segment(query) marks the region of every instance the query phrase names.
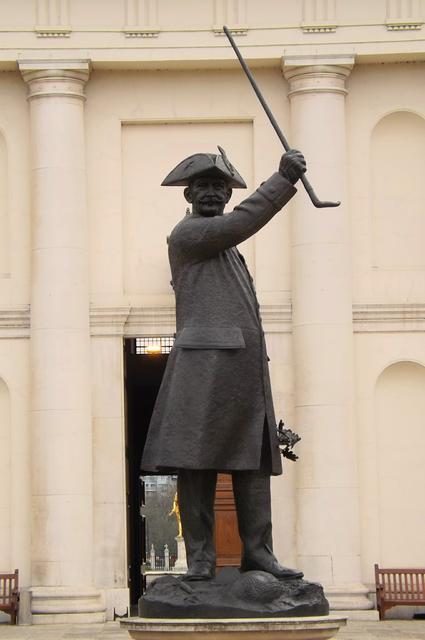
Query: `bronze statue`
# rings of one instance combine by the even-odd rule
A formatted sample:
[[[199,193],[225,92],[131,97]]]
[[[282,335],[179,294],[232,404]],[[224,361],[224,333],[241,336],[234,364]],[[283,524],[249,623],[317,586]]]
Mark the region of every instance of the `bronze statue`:
[[[296,193],[294,184],[306,171],[304,156],[293,149],[283,155],[277,171],[229,214],[222,215],[234,188],[246,188],[246,183],[229,161],[221,148],[219,154],[198,153],[182,161],[163,181],[164,186],[185,186],[184,194],[193,211],[179,222],[169,237],[169,256],[176,301],[177,332],[152,417],[142,461],[142,470],[167,473],[177,469],[179,505],[188,562],[187,580],[209,580],[215,576],[214,520],[214,501],[217,472],[228,472],[232,474],[239,531],[243,544],[241,571],[259,570],[283,580],[303,577],[301,573],[280,565],[272,551],[270,475],[280,474],[282,470],[270,384],[266,348],[254,285],[244,260],[235,246],[254,234],[270,221]]]

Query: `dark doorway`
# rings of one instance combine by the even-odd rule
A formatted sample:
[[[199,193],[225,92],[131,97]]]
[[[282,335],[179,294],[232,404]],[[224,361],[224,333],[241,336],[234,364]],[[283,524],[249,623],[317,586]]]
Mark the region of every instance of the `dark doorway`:
[[[146,349],[143,338],[131,338],[125,340],[124,353],[124,364],[126,407],[126,448],[127,494],[127,529],[128,571],[130,595],[130,604],[135,606],[143,590],[143,579],[141,568],[146,561],[145,534],[146,525],[142,510],[145,490],[143,479],[140,473],[140,462],[150,420],[165,368],[168,356],[168,352],[172,342],[172,338],[158,339],[158,344],[161,348],[157,354],[154,350]],[[155,345],[154,339],[150,338],[145,341]]]
[[[126,459],[127,481],[127,551],[131,614],[136,614],[136,606],[139,598],[144,591],[146,570],[159,569],[157,565],[152,566],[151,545],[146,549],[146,540],[162,538],[156,534],[158,526],[166,532],[170,553],[172,549],[170,542],[177,533],[177,528],[171,536],[168,530],[170,526],[170,511],[175,488],[172,490],[172,476],[142,476],[140,472],[140,462],[152,413],[173,341],[173,337],[159,338],[131,338],[125,340],[124,357],[126,411]],[[215,531],[217,555],[217,569],[226,566],[240,566],[241,543],[238,535],[236,515],[230,476],[219,474],[215,506],[216,524]],[[152,512],[159,510],[152,500],[156,497],[162,512],[162,521]],[[158,551],[163,545],[164,539],[156,547]],[[156,528],[154,537],[152,529],[154,523]],[[148,518],[143,514],[148,511]]]

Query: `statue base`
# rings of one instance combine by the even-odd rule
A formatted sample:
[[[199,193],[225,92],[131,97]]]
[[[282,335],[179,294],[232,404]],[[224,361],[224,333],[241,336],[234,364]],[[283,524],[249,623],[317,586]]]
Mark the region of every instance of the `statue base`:
[[[328,640],[335,637],[340,627],[346,625],[346,618],[334,616],[314,617],[238,619],[219,620],[215,619],[191,620],[158,620],[142,618],[136,618],[121,619],[120,624],[121,628],[126,629],[133,640],[180,640],[189,636],[191,640],[256,640],[260,637],[265,640]]]
[[[177,558],[173,568],[173,570],[178,571],[182,571],[186,572],[187,571],[186,548],[185,550],[184,538],[181,536],[176,536],[175,539],[177,543]]]
[[[268,573],[261,571],[242,572],[234,568],[223,568],[216,578],[209,580],[189,580],[169,575],[157,579],[150,584],[145,594],[139,599],[138,608],[139,616],[144,618],[177,619],[190,619],[257,618],[323,616],[329,614],[329,605],[324,595],[321,585],[300,579],[280,580]]]

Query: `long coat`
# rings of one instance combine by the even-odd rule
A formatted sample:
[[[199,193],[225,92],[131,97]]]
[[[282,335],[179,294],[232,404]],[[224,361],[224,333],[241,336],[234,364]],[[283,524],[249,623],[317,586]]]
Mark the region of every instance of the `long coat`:
[[[266,349],[257,300],[252,280],[242,257],[234,246],[253,235],[275,215],[295,193],[296,189],[279,174],[275,174],[230,213],[216,217],[186,216],[173,230],[169,239],[169,256],[176,299],[176,339],[170,354],[151,420],[141,465],[144,472],[169,468],[214,469],[219,471],[252,470],[259,468],[265,427],[270,453],[270,473],[279,474],[282,470],[276,434],[276,425],[271,392]]]

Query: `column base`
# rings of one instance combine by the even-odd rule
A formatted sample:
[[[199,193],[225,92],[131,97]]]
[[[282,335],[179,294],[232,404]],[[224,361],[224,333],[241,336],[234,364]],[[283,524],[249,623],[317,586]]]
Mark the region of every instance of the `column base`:
[[[368,597],[369,590],[363,585],[358,583],[354,584],[335,585],[329,586],[324,585],[325,596],[328,599],[331,611],[369,610],[373,608],[373,603]]]
[[[108,621],[114,621],[115,615],[121,617],[125,615],[129,615],[130,601],[128,588],[105,589],[106,611],[106,616]]]
[[[106,621],[106,609],[103,592],[92,588],[54,587],[32,587],[31,592],[31,602],[32,624],[78,624],[101,623]]]

